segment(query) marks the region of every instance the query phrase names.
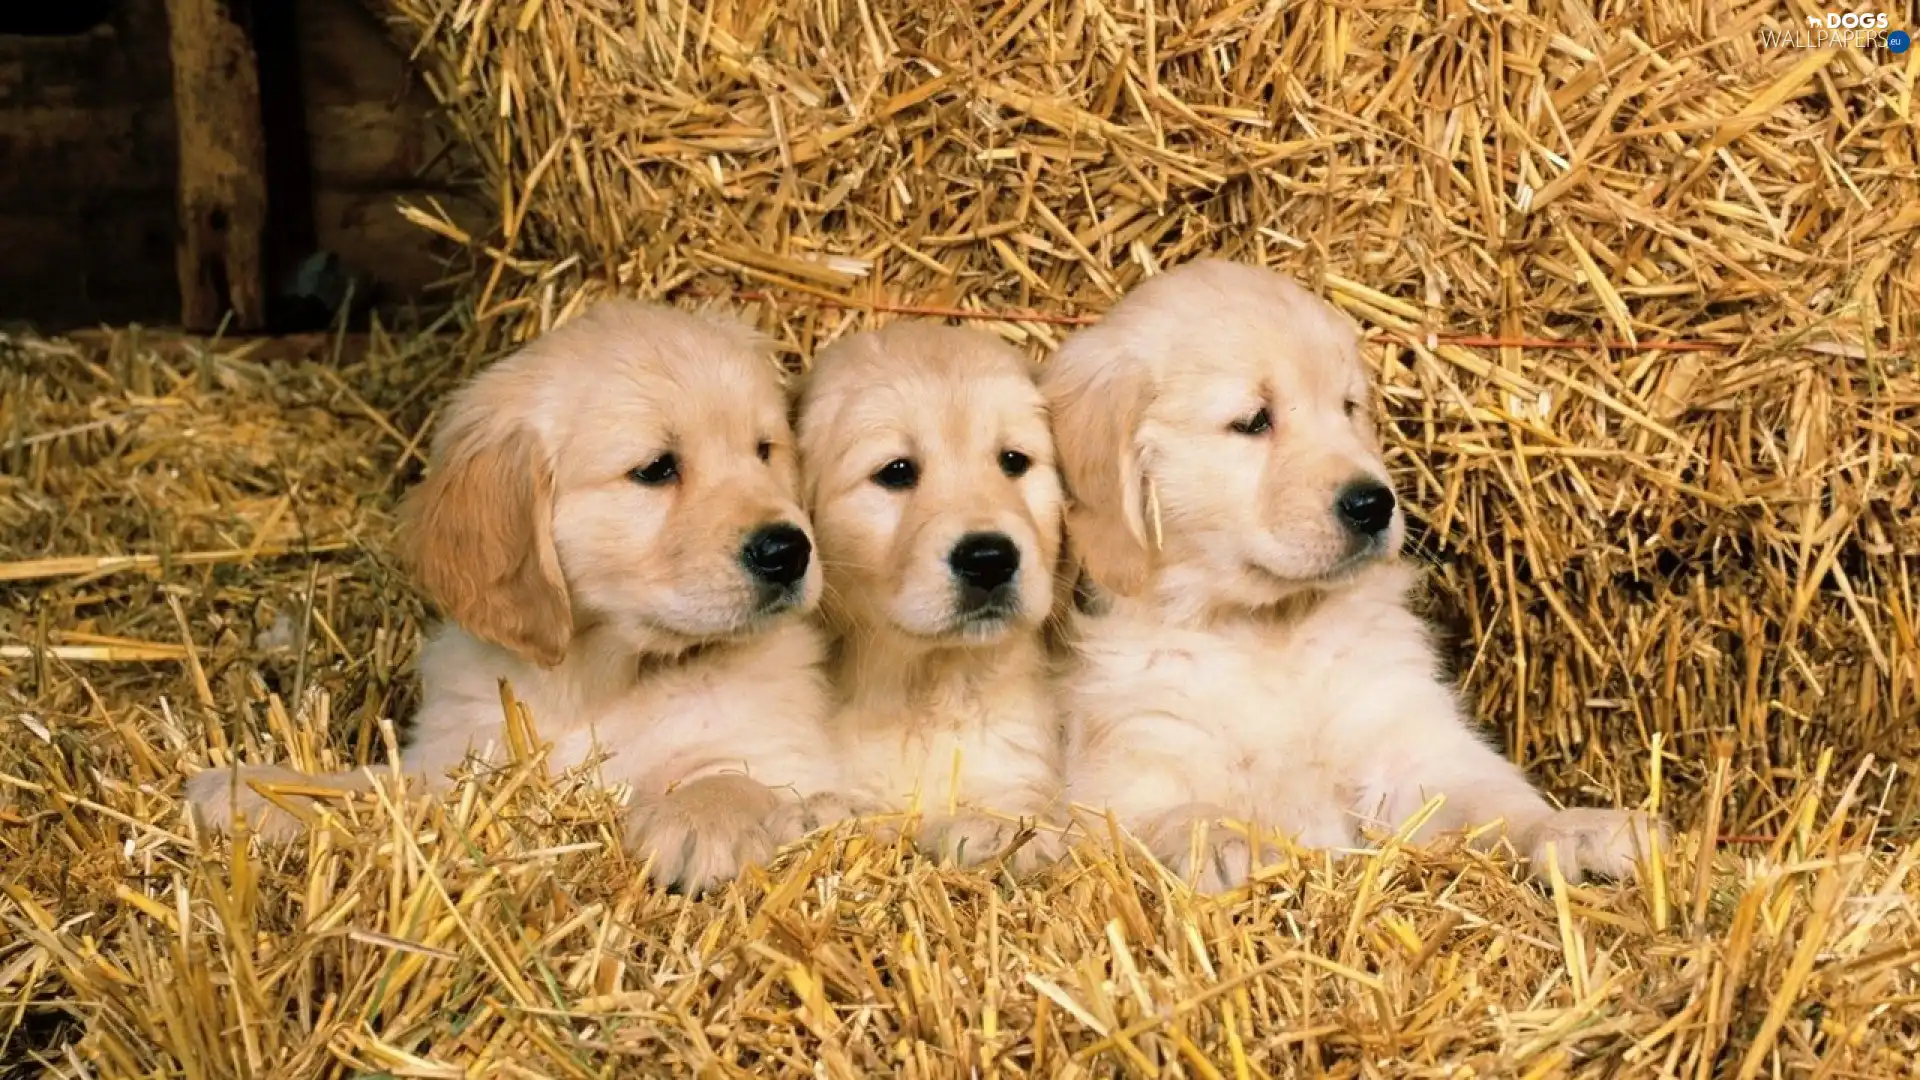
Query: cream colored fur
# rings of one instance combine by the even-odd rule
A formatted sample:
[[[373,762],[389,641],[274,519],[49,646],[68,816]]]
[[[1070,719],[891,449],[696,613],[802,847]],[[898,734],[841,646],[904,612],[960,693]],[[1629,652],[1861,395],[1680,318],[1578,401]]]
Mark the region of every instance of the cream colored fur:
[[[830,727],[852,791],[873,808],[924,813],[920,843],[938,857],[967,865],[1004,853],[1021,820],[1046,819],[1060,810],[1059,725],[1050,692],[1041,631],[1054,602],[1062,497],[1043,403],[1024,357],[989,333],[925,323],[900,322],[840,340],[816,357],[802,392],[798,426],[808,507],[818,531],[827,585],[822,615],[833,636],[830,665],[839,702]],[[970,620],[953,554],[968,536],[1000,538],[1018,552],[1018,570],[1002,589],[1002,610]],[[1059,832],[1042,828],[1014,853],[1010,865],[1021,872],[1058,857]],[[916,475],[911,487],[884,487],[888,467]]]
[[[1618,808],[1556,810],[1472,728],[1453,692],[1441,680],[1427,628],[1406,606],[1416,574],[1399,559],[1405,520],[1396,503],[1386,528],[1357,536],[1335,510],[1336,498],[1362,484],[1387,484],[1355,332],[1345,319],[1293,282],[1263,269],[1204,259],[1168,271],[1133,290],[1098,324],[1071,336],[1042,374],[1070,500],[1068,542],[1098,600],[1074,620],[1075,657],[1063,682],[1068,796],[1075,805],[1109,810],[1171,868],[1210,892],[1242,884],[1253,860],[1247,834],[1224,823],[1245,821],[1319,849],[1360,845],[1363,829],[1397,829],[1435,795],[1445,802],[1415,837],[1499,823],[1538,873],[1551,846],[1566,876],[1629,874],[1656,821]]]
[[[469,754],[500,764],[508,747],[498,682],[504,678],[529,710],[556,772],[610,755],[598,768],[602,782],[631,786],[627,839],[660,884],[696,892],[722,882],[803,831],[847,814],[822,724],[828,707],[821,634],[804,618],[817,604],[822,582],[816,558],[794,582],[773,586],[747,572],[742,545],[768,527],[790,526],[811,535],[797,497],[798,473],[786,398],[767,343],[732,321],[627,299],[604,301],[488,368],[452,397],[435,440],[429,477],[409,495],[403,530],[406,560],[450,620],[426,639],[418,662],[423,701],[402,752],[401,771],[436,792]],[[373,769],[309,778],[280,767],[207,770],[189,779],[188,797],[203,822],[225,830],[243,813],[267,836],[285,839],[298,824],[254,789],[255,782],[366,791]]]

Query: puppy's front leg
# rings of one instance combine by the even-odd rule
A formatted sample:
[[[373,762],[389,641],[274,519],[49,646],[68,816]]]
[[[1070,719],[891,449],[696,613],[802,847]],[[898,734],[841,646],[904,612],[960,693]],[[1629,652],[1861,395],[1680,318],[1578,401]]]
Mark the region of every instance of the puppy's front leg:
[[[1225,823],[1243,817],[1221,803],[1195,797],[1203,792],[1220,790],[1223,778],[1207,766],[1221,755],[1211,748],[1183,745],[1181,739],[1192,729],[1186,725],[1158,723],[1158,715],[1139,719],[1089,737],[1083,728],[1069,758],[1067,800],[1095,815],[1109,814],[1165,868],[1201,893],[1214,894],[1240,887],[1249,877],[1254,851],[1247,834]],[[1095,838],[1107,834],[1100,817],[1081,818],[1076,811],[1076,825]]]
[[[764,862],[776,847],[767,825],[782,800],[770,787],[741,773],[729,772],[700,777],[645,800],[630,810],[627,827],[628,846],[638,857],[651,860],[649,877],[655,884],[695,896],[736,877],[747,865]]]
[[[983,813],[963,811],[955,814],[931,816],[922,823],[918,846],[941,863],[965,868],[972,867],[1005,854],[1022,830],[1019,820]],[[1040,826],[1012,854],[1008,867],[1018,877],[1058,862],[1065,849],[1061,834],[1052,828]]]
[[[1563,877],[1576,883],[1594,875],[1620,879],[1632,878],[1636,861],[1651,854],[1650,836],[1668,836],[1666,824],[1640,811],[1620,808],[1575,808],[1556,811],[1527,778],[1523,771],[1475,735],[1458,713],[1450,713],[1446,724],[1435,724],[1422,758],[1410,769],[1404,789],[1388,800],[1400,806],[1402,816],[1409,814],[1438,792],[1446,802],[1422,832],[1453,828],[1474,828],[1500,821],[1518,853],[1529,858],[1529,870],[1537,879],[1547,877],[1549,851],[1554,852]],[[1478,840],[1483,847],[1497,840],[1498,833],[1484,833]]]
[[[1251,830],[1245,833],[1226,824],[1235,817],[1219,804],[1192,802],[1171,807],[1146,819],[1135,833],[1157,860],[1200,893],[1213,895],[1243,886],[1250,875],[1255,847],[1248,837],[1262,835]]]
[[[184,798],[197,823],[216,835],[233,832],[237,821],[244,818],[253,832],[270,843],[286,843],[298,837],[304,829],[303,821],[260,792],[255,786],[316,789],[349,794],[371,791],[374,779],[366,768],[321,775],[308,774],[280,766],[253,766],[204,769],[186,779]],[[318,804],[315,796],[288,792],[279,797],[294,806],[312,807]]]
[[[881,815],[886,812],[885,806],[877,801],[856,795],[827,791],[823,791],[795,798],[783,798],[767,818],[766,827],[773,844],[777,848],[845,820]]]
[[[1653,855],[1653,837],[1658,834],[1662,850],[1668,850],[1672,832],[1665,822],[1637,809],[1575,807],[1553,812],[1522,837],[1534,878],[1547,878],[1550,852],[1554,855],[1562,873],[1569,881],[1578,882],[1592,875],[1625,881],[1636,876],[1637,864]]]

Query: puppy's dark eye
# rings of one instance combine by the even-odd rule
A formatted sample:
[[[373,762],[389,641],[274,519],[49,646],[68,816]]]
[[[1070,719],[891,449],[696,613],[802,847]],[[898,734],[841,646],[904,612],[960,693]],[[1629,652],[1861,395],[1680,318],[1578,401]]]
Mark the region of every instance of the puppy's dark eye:
[[[1018,478],[1024,476],[1029,470],[1032,464],[1031,459],[1027,454],[1012,450],[1001,451],[999,458],[999,464],[1003,472],[1010,478]]]
[[[1235,422],[1231,425],[1233,431],[1244,435],[1255,436],[1267,433],[1271,426],[1271,419],[1270,410],[1266,407],[1262,407],[1249,417]]]
[[[913,461],[904,458],[890,461],[873,475],[873,482],[884,488],[891,490],[905,490],[914,487],[919,477],[919,469]]]
[[[632,469],[628,475],[631,480],[645,486],[663,486],[675,482],[680,474],[676,455],[667,452],[645,465]]]
[[[1354,417],[1359,410],[1359,403],[1354,400],[1346,400],[1343,406],[1344,415],[1349,418]]]
[[[772,444],[768,441],[763,440],[758,443],[756,449],[757,456],[762,462],[766,462],[770,460],[772,449]]]

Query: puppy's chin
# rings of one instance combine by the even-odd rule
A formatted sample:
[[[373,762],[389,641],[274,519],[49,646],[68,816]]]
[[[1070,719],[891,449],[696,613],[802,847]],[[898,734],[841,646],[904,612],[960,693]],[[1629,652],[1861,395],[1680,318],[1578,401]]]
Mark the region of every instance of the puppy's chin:
[[[603,615],[601,622],[636,652],[646,655],[671,656],[692,648],[752,638],[807,615],[816,605],[818,593],[797,586],[782,590],[765,590],[720,602],[672,604],[629,616]]]
[[[1276,558],[1272,553],[1256,553],[1247,560],[1247,567],[1255,575],[1263,579],[1274,600],[1282,600],[1301,592],[1335,590],[1352,582],[1373,566],[1392,560],[1398,555],[1404,536],[1404,525],[1397,518],[1385,533],[1347,543],[1329,554],[1314,558]]]
[[[1027,629],[1027,622],[1017,608],[988,608],[957,617],[946,637],[958,644],[969,646],[990,646],[1017,635]]]
[[[927,647],[977,647],[993,645],[1029,630],[1031,622],[1018,600],[965,610],[949,605],[936,614],[922,610],[896,611],[887,621],[899,635]]]

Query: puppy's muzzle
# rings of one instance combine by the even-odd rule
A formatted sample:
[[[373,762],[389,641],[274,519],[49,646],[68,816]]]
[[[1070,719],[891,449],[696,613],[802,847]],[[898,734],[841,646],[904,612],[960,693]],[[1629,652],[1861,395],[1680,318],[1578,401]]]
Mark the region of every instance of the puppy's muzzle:
[[[1339,491],[1334,502],[1334,510],[1342,525],[1356,541],[1365,542],[1375,540],[1391,526],[1396,505],[1396,499],[1391,489],[1374,480],[1366,479],[1349,483]]]
[[[1002,533],[967,533],[951,550],[948,560],[953,577],[959,587],[959,612],[963,617],[1002,613],[1008,608],[1020,567],[1020,550],[1011,538]]]
[[[777,523],[757,528],[747,536],[740,549],[740,562],[757,585],[762,611],[787,606],[799,593],[801,584],[811,563],[813,545],[803,530],[789,523]]]

